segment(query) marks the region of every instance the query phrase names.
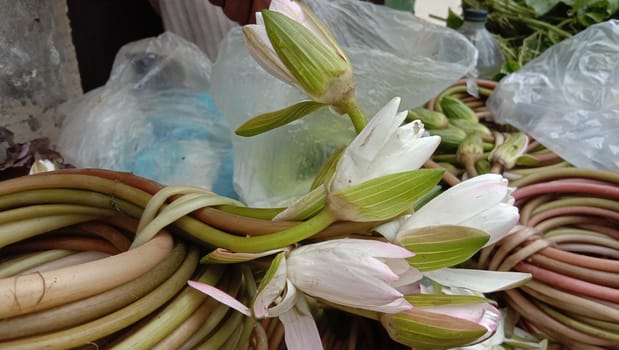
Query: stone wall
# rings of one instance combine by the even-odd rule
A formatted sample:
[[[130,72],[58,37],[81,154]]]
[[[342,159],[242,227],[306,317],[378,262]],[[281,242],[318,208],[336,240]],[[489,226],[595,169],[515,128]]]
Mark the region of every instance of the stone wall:
[[[0,0],[0,125],[8,128],[14,132],[16,142],[23,142],[42,136],[48,137],[54,142],[57,137],[63,116],[58,109],[59,104],[82,94],[77,63],[71,37],[71,31],[67,13],[66,0]]]

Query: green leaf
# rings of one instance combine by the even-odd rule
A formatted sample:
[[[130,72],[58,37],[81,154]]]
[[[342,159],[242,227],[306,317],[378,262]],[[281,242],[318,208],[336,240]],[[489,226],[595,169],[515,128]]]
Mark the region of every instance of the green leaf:
[[[470,295],[425,294],[424,294],[411,294],[404,297],[409,303],[415,307],[432,307],[446,305],[463,305],[490,302],[490,300],[482,296]]]
[[[536,18],[537,17],[541,16],[547,13],[552,9],[558,4],[562,2],[561,0],[526,0],[525,3],[531,8],[535,11]]]
[[[487,243],[490,237],[487,233],[481,230],[464,226],[446,225],[440,226],[430,226],[414,229],[402,235],[400,241],[402,246],[415,253],[414,257],[408,259],[410,265],[422,271],[428,271],[451,266],[461,263],[467,260],[471,257],[481,248]]]
[[[243,123],[240,127],[236,129],[235,133],[240,136],[255,136],[292,122],[305,116],[327,105],[314,101],[308,100],[300,102],[277,111],[261,114]]]
[[[325,162],[322,166],[318,174],[315,178],[310,188],[313,190],[314,189],[327,183],[332,177],[335,171],[338,162],[346,147],[341,147],[334,152]]]
[[[441,180],[444,169],[419,169],[382,176],[345,189],[337,193],[332,193],[328,199],[328,203],[331,208],[340,218],[355,221],[376,221],[390,219],[412,208],[416,201],[421,198]]]
[[[450,8],[448,10],[448,16],[446,22],[446,26],[453,29],[458,29],[464,22],[462,18]]]
[[[349,62],[338,54],[335,49],[327,46],[313,33],[301,24],[281,13],[263,9],[262,14],[267,34],[272,45],[278,56],[304,89],[311,96],[320,96],[327,90],[332,79],[343,75],[352,69]]]
[[[413,308],[404,312],[393,314],[384,314],[381,321],[391,338],[396,341],[416,349],[444,349],[463,346],[474,342],[486,333],[486,328],[476,323],[463,319],[441,314],[434,313],[417,308]]]

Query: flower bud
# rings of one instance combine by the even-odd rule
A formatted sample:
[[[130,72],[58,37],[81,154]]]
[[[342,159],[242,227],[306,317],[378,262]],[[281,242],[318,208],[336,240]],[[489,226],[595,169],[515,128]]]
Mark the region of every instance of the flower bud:
[[[506,169],[510,169],[514,167],[519,157],[525,153],[528,146],[528,136],[522,132],[513,134],[502,144],[497,147],[490,153],[489,158],[490,162],[495,162],[501,165]]]

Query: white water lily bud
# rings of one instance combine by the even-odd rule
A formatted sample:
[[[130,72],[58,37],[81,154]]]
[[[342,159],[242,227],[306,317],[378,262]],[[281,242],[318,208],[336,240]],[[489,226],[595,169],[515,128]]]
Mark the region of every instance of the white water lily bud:
[[[486,244],[486,246],[494,243],[507,235],[518,222],[519,218],[518,208],[514,206],[514,200],[511,194],[512,190],[508,186],[508,181],[500,175],[494,174],[484,174],[470,179],[452,187],[429,202],[417,211],[402,221],[398,233],[398,238],[410,230],[427,226],[446,225],[456,225],[470,227],[484,231],[490,235],[490,239]]]
[[[304,90],[314,101],[330,105],[338,105],[354,96],[354,82],[351,63],[324,24],[306,7],[295,1],[279,1],[275,0],[268,9],[256,14],[257,24],[244,26],[243,30],[250,53],[263,68],[280,80]]]

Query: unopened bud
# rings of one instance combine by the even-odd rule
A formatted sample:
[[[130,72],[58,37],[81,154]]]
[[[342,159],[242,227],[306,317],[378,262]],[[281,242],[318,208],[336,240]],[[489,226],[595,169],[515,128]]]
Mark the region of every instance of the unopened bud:
[[[502,144],[497,147],[490,153],[489,158],[490,162],[495,162],[501,165],[506,169],[510,169],[514,167],[519,157],[520,157],[525,153],[528,146],[528,137],[524,132],[519,132],[512,135]]]
[[[447,117],[443,113],[426,109],[428,108],[419,107],[408,111],[407,119],[408,121],[419,120],[423,123],[426,129],[439,129],[448,128],[449,124]]]

